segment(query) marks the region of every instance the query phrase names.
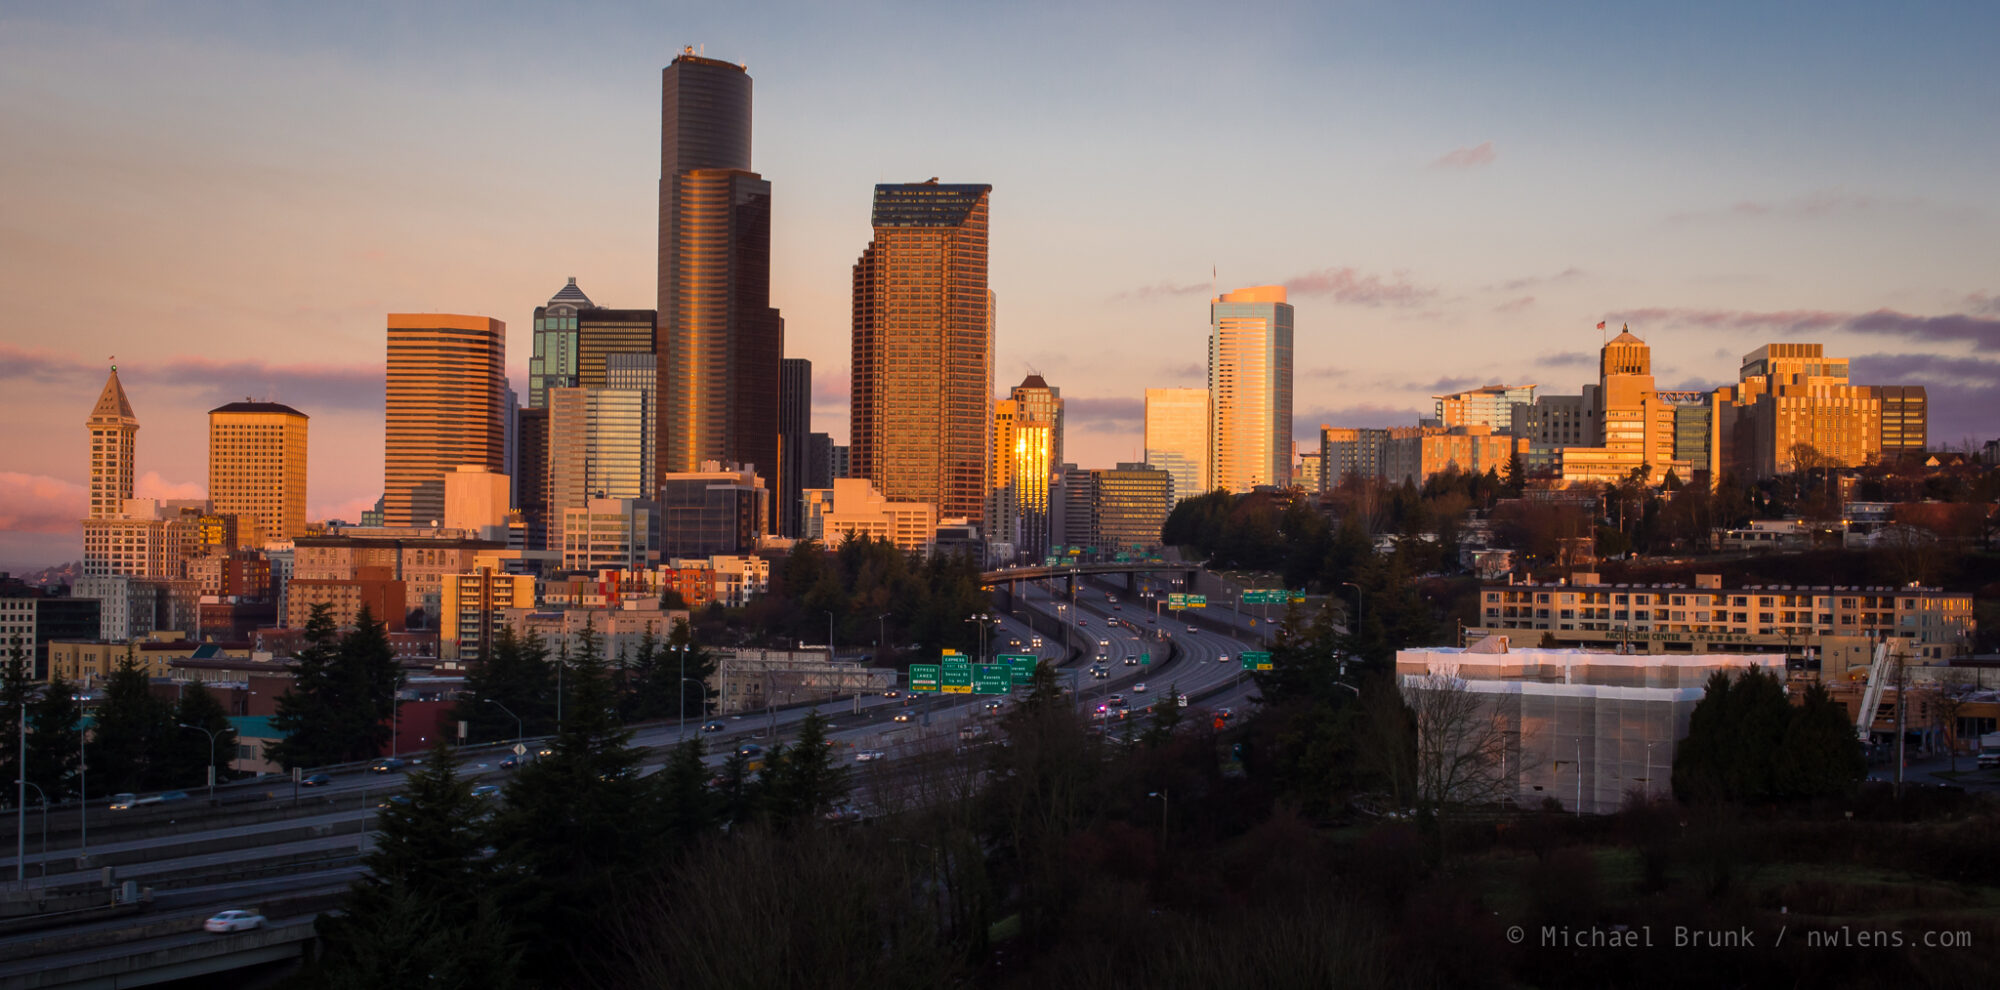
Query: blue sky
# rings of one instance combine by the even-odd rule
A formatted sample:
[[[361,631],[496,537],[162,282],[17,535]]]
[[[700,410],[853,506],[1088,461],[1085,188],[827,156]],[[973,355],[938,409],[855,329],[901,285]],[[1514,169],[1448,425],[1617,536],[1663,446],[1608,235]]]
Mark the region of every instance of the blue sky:
[[[1506,380],[1572,393],[1593,370],[1597,320],[1626,321],[1653,346],[1663,387],[1728,382],[1742,353],[1771,340],[1822,340],[1867,382],[1932,385],[1937,440],[2000,434],[2000,191],[2000,9],[1990,4],[1875,5],[1015,4],[992,10],[931,4],[315,5],[135,3],[0,9],[1,280],[14,313],[0,331],[6,412],[25,437],[0,471],[0,567],[72,556],[84,463],[81,423],[114,353],[142,420],[138,468],[158,493],[192,494],[205,484],[204,410],[243,394],[292,402],[313,416],[312,512],[351,517],[379,492],[382,313],[433,310],[493,315],[511,325],[510,365],[524,377],[530,311],[572,275],[602,305],[647,307],[653,298],[660,69],[684,43],[748,65],[756,86],[755,166],[774,184],[774,300],[787,318],[787,353],[815,361],[816,428],[844,436],[849,267],[866,242],[871,185],[931,177],[993,184],[992,283],[1000,301],[996,392],[1038,370],[1070,400],[1068,451],[1085,466],[1134,457],[1143,387],[1201,383],[1211,265],[1219,288],[1286,282],[1297,310],[1297,426],[1408,423],[1436,391]]]

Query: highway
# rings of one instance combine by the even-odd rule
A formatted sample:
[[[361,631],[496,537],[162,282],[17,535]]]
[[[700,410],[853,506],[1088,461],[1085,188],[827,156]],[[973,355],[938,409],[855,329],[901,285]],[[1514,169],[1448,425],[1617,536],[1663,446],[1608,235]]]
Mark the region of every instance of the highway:
[[[73,811],[53,813],[45,879],[36,817],[28,818],[27,894],[56,895],[100,888],[100,867],[112,866],[117,880],[152,888],[152,906],[143,913],[0,936],[0,987],[17,985],[37,968],[129,953],[138,948],[183,951],[182,945],[222,937],[195,931],[201,918],[230,907],[259,906],[275,917],[291,904],[329,904],[361,872],[356,860],[368,850],[378,806],[397,790],[406,771],[381,775],[361,768],[334,773],[328,785],[298,789],[285,777],[220,786],[213,810],[199,799],[111,813],[98,801],[91,810],[90,860],[78,862]],[[1197,631],[1126,600],[1114,607],[1103,588],[1079,584],[1073,599],[1039,584],[1022,583],[1015,607],[1061,614],[1065,638],[1037,634],[1019,616],[1001,614],[986,636],[985,654],[1031,653],[1052,661],[1084,712],[1093,712],[1111,694],[1122,694],[1133,709],[1170,702],[1169,687],[1190,696],[1190,709],[1243,708],[1253,687],[1236,662],[1244,643],[1214,632]],[[687,719],[685,735],[704,739],[707,764],[717,768],[739,744],[790,741],[809,711],[825,716],[840,760],[856,769],[854,802],[869,816],[893,811],[901,778],[923,773],[928,759],[959,749],[959,727],[999,717],[986,706],[1004,696],[945,695],[913,698],[905,685],[897,698],[867,695],[734,716]],[[677,721],[637,727],[632,742],[646,753],[642,774],[660,770],[683,731]],[[499,769],[508,747],[468,750],[459,773],[478,783],[503,783],[513,772]],[[700,733],[701,723],[720,718],[724,732]],[[1105,664],[1109,677],[1093,679],[1088,672],[1094,662]],[[881,750],[879,762],[857,762],[857,754]],[[80,935],[97,944],[81,949],[72,941]]]

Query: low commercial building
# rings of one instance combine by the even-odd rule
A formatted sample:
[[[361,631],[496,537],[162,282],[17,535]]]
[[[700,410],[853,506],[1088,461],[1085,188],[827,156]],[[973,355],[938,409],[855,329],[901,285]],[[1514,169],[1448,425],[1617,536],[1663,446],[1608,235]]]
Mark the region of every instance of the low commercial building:
[[[1935,662],[1970,654],[1976,629],[1972,595],[1919,586],[1757,586],[1723,588],[1720,575],[1696,574],[1693,587],[1679,584],[1603,584],[1596,573],[1580,572],[1554,583],[1488,584],[1481,589],[1481,625],[1466,630],[1468,643],[1494,632],[1510,634],[1515,641],[1546,638],[1557,645],[1592,646],[1624,645],[1641,652],[1780,652],[1803,659],[1810,651],[1831,678],[1869,662],[1874,642],[1885,637],[1903,639],[1918,662]]]
[[[1459,798],[1536,809],[1552,799],[1569,811],[1596,814],[1615,812],[1631,794],[1663,799],[1671,794],[1671,772],[1677,743],[1687,735],[1689,718],[1712,673],[1760,668],[1784,676],[1781,656],[1747,654],[1622,654],[1569,649],[1510,649],[1503,635],[1470,649],[1440,647],[1397,651],[1396,671],[1407,694],[1424,691],[1467,692],[1480,702],[1477,713],[1464,713],[1465,726],[1438,726],[1436,731],[1464,731],[1468,747],[1490,744],[1483,771]]]

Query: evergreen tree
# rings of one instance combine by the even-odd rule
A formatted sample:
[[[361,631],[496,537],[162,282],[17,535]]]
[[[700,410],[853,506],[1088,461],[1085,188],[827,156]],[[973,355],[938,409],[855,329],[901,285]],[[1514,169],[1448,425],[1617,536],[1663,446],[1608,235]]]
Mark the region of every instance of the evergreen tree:
[[[774,776],[770,806],[773,818],[780,823],[810,824],[847,794],[850,786],[845,768],[837,763],[826,738],[827,720],[815,710],[807,714],[801,725],[796,744],[790,748]]]
[[[468,669],[466,690],[453,710],[453,719],[467,722],[470,740],[484,742],[554,734],[555,726],[557,674],[546,647],[537,637],[519,638],[510,625],[501,625],[488,654]]]
[[[709,772],[703,761],[703,741],[698,736],[676,746],[658,777],[660,809],[659,819],[664,838],[671,848],[686,849],[710,832],[716,824],[718,802],[707,786]]]
[[[217,782],[226,781],[237,743],[237,732],[228,720],[226,710],[216,697],[199,683],[185,685],[173,712],[176,732],[172,745],[161,754],[164,776],[169,782],[167,786],[190,787],[206,784],[211,751],[211,740],[207,734],[180,726],[194,726],[215,733],[212,749]]]
[[[96,709],[90,763],[99,773],[93,775],[107,792],[135,792],[166,786],[165,768],[156,758],[174,745],[173,735],[184,730],[175,729],[170,704],[151,695],[148,677],[137,665],[136,659],[129,653],[105,681],[103,699]]]
[[[565,679],[567,693],[562,724],[549,755],[526,765],[509,786],[507,807],[494,821],[494,844],[506,902],[524,926],[533,926],[538,935],[528,940],[523,975],[528,983],[547,985],[573,981],[574,966],[617,915],[619,889],[653,861],[650,785],[637,776],[641,754],[630,746],[631,733],[617,720],[615,692],[610,683],[598,633],[586,626]]]
[[[31,700],[32,684],[32,665],[28,644],[19,635],[9,639],[5,665],[0,670],[0,771],[9,774],[5,779],[10,781],[18,777],[20,742],[24,716]]]
[[[1776,777],[1777,791],[1794,799],[1834,798],[1850,792],[1866,775],[1866,755],[1845,706],[1834,700],[1823,684],[1814,683],[1807,688],[1799,705],[1789,709],[1789,720],[1777,758]]]
[[[1677,748],[1672,775],[1675,797],[1688,802],[1733,801],[1766,801],[1779,796],[1777,762],[1793,714],[1777,676],[1753,669],[1734,676],[1728,671],[1718,671],[1710,676],[1703,697],[1690,715],[1689,732]]]
[[[30,736],[28,746],[28,779],[42,788],[51,801],[60,801],[79,789],[78,772],[81,760],[81,708],[74,698],[74,686],[58,676],[52,678],[40,697],[29,709]]]
[[[484,853],[488,804],[471,793],[471,781],[458,775],[455,753],[441,738],[433,747],[423,768],[406,777],[406,803],[389,802],[379,814],[371,851],[363,859],[368,872],[354,884],[340,914],[322,916],[319,926],[326,950],[303,982],[308,986],[370,988],[429,986],[476,988],[518,986],[519,950],[509,945],[509,934],[489,885],[492,868]]]
[[[720,780],[715,789],[715,811],[718,823],[726,827],[733,827],[750,821],[756,813],[756,787],[750,768],[750,762],[739,746],[723,763],[719,774]]]
[[[1144,735],[1144,741],[1149,748],[1157,748],[1169,742],[1184,719],[1184,713],[1180,705],[1177,684],[1171,684],[1161,703],[1155,704],[1151,723]]]
[[[345,747],[337,733],[339,728],[335,710],[341,701],[337,674],[338,638],[329,603],[314,604],[302,633],[304,645],[296,652],[292,683],[278,699],[273,723],[282,738],[266,747],[266,757],[288,768],[311,767],[341,762]]]
[[[305,629],[306,646],[298,654],[293,684],[279,700],[275,723],[286,738],[271,747],[271,757],[287,767],[306,767],[372,759],[390,743],[398,690],[404,677],[389,645],[386,629],[365,604],[357,616],[355,627],[336,639],[329,608],[316,605]]]

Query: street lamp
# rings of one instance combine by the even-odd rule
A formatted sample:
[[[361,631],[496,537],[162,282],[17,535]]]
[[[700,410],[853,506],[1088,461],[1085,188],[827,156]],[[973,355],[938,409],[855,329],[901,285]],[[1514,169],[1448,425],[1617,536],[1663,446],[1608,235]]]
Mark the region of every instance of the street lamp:
[[[214,731],[204,727],[181,723],[176,724],[181,728],[204,732],[209,738],[210,744],[207,774],[208,803],[213,807],[214,803],[213,793],[215,780],[215,751],[217,735]]]
[[[677,708],[678,716],[677,741],[684,740],[685,720],[685,684],[677,682]],[[685,676],[685,663],[692,646],[691,644],[668,645],[667,650],[677,653],[679,662],[679,677],[681,682],[689,681]]]
[[[1353,629],[1349,631],[1352,635],[1358,638],[1365,613],[1365,602],[1363,588],[1354,582],[1340,582],[1344,586],[1352,588],[1356,591],[1357,610]]]
[[[878,653],[886,641],[885,624],[885,619],[894,613],[885,613],[878,615],[878,634],[877,647]]]
[[[42,805],[41,814],[41,829],[42,833],[41,844],[41,877],[46,880],[47,873],[47,816],[49,808],[49,804],[46,793],[36,784],[31,781],[17,780],[16,784],[24,784],[35,789],[41,800]],[[22,880],[22,886],[25,887],[24,874]]]
[[[525,750],[522,742],[524,735],[524,723],[521,718],[496,699],[486,698],[482,702],[493,704],[501,708],[504,713],[517,720],[517,750]],[[517,756],[522,755],[517,752]]]
[[[1149,792],[1148,797],[1159,798],[1162,802],[1162,851],[1166,848],[1168,833],[1169,800],[1167,792],[1163,790],[1154,792]]]

